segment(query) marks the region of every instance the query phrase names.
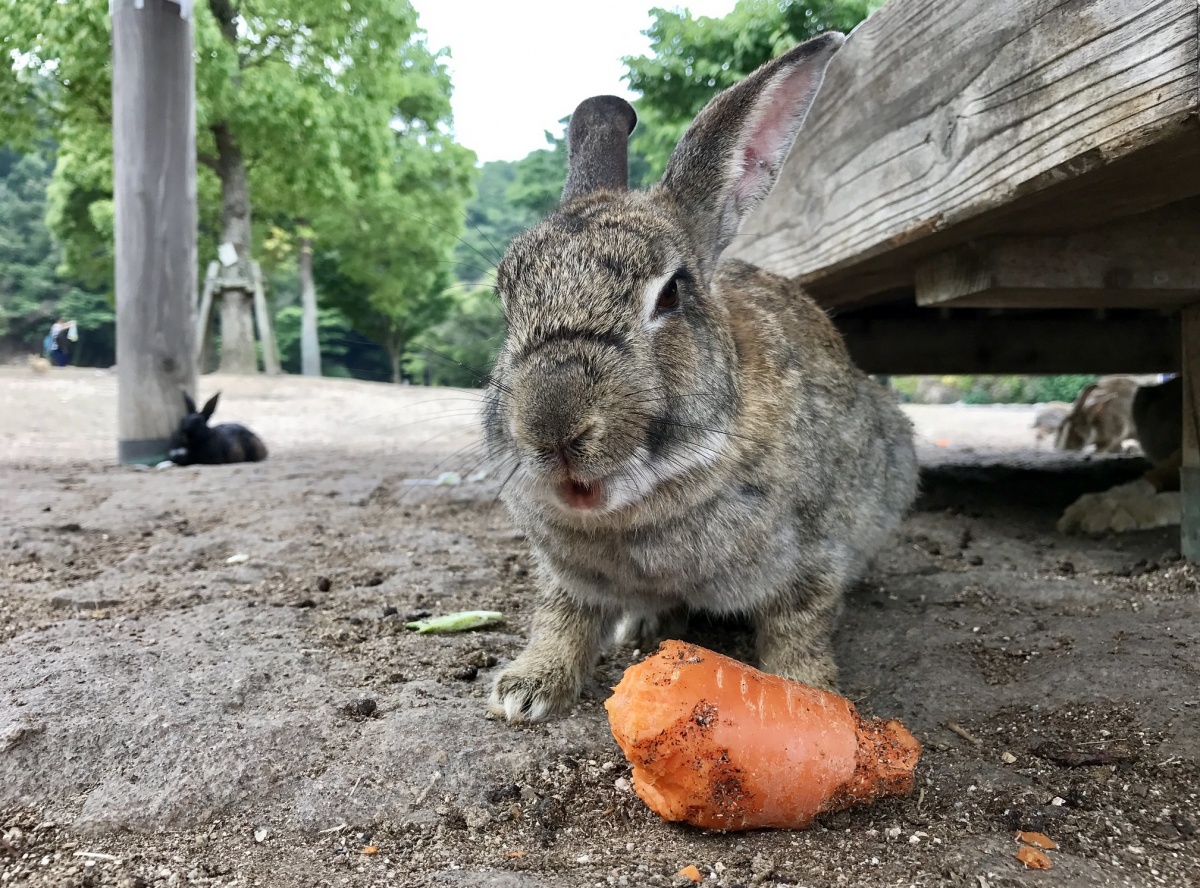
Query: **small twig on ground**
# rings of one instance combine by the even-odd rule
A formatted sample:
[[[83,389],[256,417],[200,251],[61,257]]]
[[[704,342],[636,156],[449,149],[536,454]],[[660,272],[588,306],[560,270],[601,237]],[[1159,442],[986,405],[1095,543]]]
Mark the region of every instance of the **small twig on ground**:
[[[117,856],[101,852],[75,851],[73,856],[83,858],[113,862],[122,859]]]
[[[337,833],[342,831],[348,828],[348,823],[343,823],[340,825],[335,827],[322,830],[318,831],[318,834],[322,834]]]
[[[943,724],[947,729],[965,740],[976,746],[982,746],[984,742],[972,734],[956,722],[950,721]]]

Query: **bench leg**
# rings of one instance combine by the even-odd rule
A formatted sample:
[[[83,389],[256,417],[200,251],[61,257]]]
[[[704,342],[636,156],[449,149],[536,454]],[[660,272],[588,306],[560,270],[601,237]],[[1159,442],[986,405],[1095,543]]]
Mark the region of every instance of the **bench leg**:
[[[1182,500],[1181,551],[1187,560],[1200,564],[1200,303],[1183,308],[1182,320],[1183,423],[1181,484]]]

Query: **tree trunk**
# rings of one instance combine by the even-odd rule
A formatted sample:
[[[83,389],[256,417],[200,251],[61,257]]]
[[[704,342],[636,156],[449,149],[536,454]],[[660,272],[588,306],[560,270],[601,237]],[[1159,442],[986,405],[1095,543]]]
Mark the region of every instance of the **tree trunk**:
[[[402,368],[401,361],[402,355],[400,351],[396,349],[389,348],[388,350],[392,365],[392,380],[393,384],[400,384],[403,380]]]
[[[246,375],[254,374],[258,372],[251,308],[251,293],[240,289],[228,289],[223,292],[220,309],[220,318],[222,341],[219,372]],[[227,343],[231,342],[249,344],[248,354],[244,351],[231,349]]]
[[[167,458],[170,437],[185,412],[182,391],[196,394],[192,315],[196,292],[196,240],[197,234],[193,43],[191,21],[181,18],[179,5],[161,0],[136,5],[130,0],[118,0],[113,6],[113,139],[114,161],[116,334],[118,385],[118,457],[121,463],[155,463]]]
[[[219,123],[212,126],[218,152],[217,164],[222,196],[222,242],[233,245],[237,258],[236,265],[223,269],[222,279],[244,283],[244,287],[222,287],[221,292],[221,355],[219,371],[223,373],[253,374],[258,372],[251,301],[248,297],[253,282],[250,264],[251,224],[251,205],[247,171],[243,155],[227,124]]]
[[[304,233],[299,239],[300,247],[298,261],[302,316],[301,327],[301,373],[306,376],[318,376],[322,374],[318,332],[318,310],[312,264],[312,238]],[[301,228],[305,229],[305,223],[301,221]]]

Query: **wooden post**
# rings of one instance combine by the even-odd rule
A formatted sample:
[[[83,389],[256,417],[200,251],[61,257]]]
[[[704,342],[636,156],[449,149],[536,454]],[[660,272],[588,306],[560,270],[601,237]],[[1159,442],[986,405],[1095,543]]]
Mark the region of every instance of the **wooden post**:
[[[281,371],[274,332],[266,297],[260,265],[256,262],[251,262],[254,308],[262,352],[264,372],[268,375],[279,375]]]
[[[1184,558],[1200,564],[1200,304],[1194,304],[1182,310],[1183,431],[1181,480],[1182,502],[1181,550]]]
[[[212,299],[218,276],[219,262],[213,261],[208,265],[201,297],[196,324],[194,346],[195,361],[198,373],[203,371],[201,363],[211,327],[211,315]]]
[[[112,0],[116,322],[118,375],[118,458],[121,463],[155,463],[166,458],[170,436],[185,411],[181,391],[194,392],[196,376],[193,346],[197,230],[194,80],[192,24],[179,3],[162,0]]]

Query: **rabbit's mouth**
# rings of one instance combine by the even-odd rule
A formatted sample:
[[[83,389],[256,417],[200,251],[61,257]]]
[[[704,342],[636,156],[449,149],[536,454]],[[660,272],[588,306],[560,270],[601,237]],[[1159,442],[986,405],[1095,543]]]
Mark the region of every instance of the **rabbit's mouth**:
[[[604,484],[600,481],[584,482],[569,477],[556,484],[556,492],[561,502],[570,508],[582,511],[591,511],[603,505],[606,499]]]

